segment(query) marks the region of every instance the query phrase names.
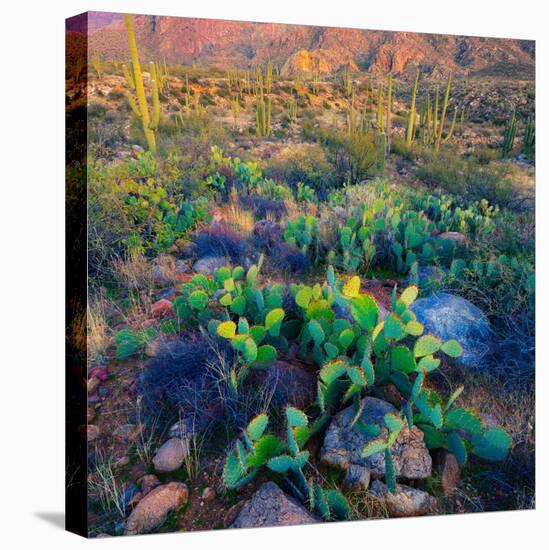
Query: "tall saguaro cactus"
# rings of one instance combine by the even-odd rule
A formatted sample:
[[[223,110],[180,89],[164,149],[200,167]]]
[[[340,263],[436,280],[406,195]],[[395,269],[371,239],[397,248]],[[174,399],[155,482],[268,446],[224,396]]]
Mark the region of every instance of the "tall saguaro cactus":
[[[416,103],[418,87],[419,79],[420,74],[418,70],[414,84],[412,93],[412,97],[410,110],[409,114],[407,130],[406,135],[406,142],[408,146],[411,146],[414,137],[414,133],[417,114],[416,111]]]
[[[392,93],[392,75],[390,74],[388,75],[387,90],[387,101],[386,124],[386,144],[387,152],[390,152],[391,124],[392,108],[392,100],[393,102]]]
[[[450,73],[448,77],[443,107],[441,115],[440,124],[437,135],[435,145],[435,152],[439,152],[442,139],[442,135],[444,127],[445,119],[449,102],[450,91],[451,87],[452,74]],[[455,125],[455,118],[454,123]],[[453,131],[453,124],[452,129]]]
[[[154,153],[156,152],[156,146],[155,131],[158,127],[160,111],[160,105],[158,95],[158,86],[155,80],[152,78],[152,91],[153,113],[152,120],[150,115],[144,88],[143,79],[136,43],[132,16],[128,14],[124,14],[124,19],[127,31],[129,47],[131,56],[133,76],[128,68],[124,69],[128,83],[133,85],[137,99],[137,103],[130,91],[128,94],[128,100],[133,111],[141,120],[143,129],[149,150]]]

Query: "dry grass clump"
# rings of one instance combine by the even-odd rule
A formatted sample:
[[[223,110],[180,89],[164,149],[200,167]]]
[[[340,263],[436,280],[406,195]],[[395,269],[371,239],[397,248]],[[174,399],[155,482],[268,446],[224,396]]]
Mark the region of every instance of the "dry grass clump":
[[[106,305],[105,298],[99,295],[93,298],[89,299],[87,309],[87,343],[88,364],[100,363],[104,359],[105,352],[110,343],[110,338],[108,334],[108,324],[106,318]]]
[[[113,261],[113,274],[116,280],[123,288],[135,291],[152,291],[154,287],[154,279],[150,264],[144,255],[136,253],[127,255],[126,257],[117,259]]]

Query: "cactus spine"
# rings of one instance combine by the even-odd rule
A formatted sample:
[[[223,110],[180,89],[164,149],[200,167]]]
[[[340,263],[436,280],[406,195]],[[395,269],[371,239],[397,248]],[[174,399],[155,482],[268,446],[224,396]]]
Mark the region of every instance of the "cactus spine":
[[[443,107],[441,115],[440,124],[438,131],[437,138],[435,144],[435,152],[439,152],[442,139],[442,134],[444,126],[449,100],[451,85],[452,74],[450,73],[448,77]],[[455,117],[454,122],[455,124]]]
[[[516,133],[516,116],[515,111],[513,111],[505,126],[502,147],[502,158],[507,158],[511,153],[513,149]]]
[[[137,103],[130,92],[128,95],[128,99],[133,111],[141,120],[143,129],[149,150],[154,153],[156,152],[156,146],[155,131],[158,125],[158,118],[154,118],[160,111],[160,106],[158,96],[158,88],[156,84],[153,84],[153,120],[151,120],[147,103],[140,64],[138,54],[133,25],[133,20],[131,15],[125,14],[124,18],[127,31],[129,47],[131,55],[133,71],[133,81],[135,85],[135,90],[137,98]]]
[[[420,74],[418,70],[414,84],[412,94],[412,98],[410,110],[406,135],[406,142],[408,146],[411,146],[414,136],[414,132],[417,113],[416,112],[416,104],[417,94],[419,79]]]

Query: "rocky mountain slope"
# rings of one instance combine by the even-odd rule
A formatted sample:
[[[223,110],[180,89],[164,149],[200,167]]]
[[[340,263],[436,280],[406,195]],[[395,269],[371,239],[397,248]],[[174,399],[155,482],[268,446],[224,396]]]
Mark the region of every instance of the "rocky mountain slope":
[[[170,63],[203,65],[207,66],[249,68],[271,61],[288,74],[310,70],[317,62],[322,72],[329,73],[346,66],[354,70],[367,70],[377,73],[412,74],[419,68],[425,73],[435,76],[451,70],[458,74],[469,74],[488,69],[494,65],[505,63],[511,67],[516,66],[517,72],[523,74],[525,67],[533,69],[535,52],[534,42],[521,40],[444,35],[306,26],[157,16],[135,16],[136,35],[144,58],[165,59]],[[121,15],[90,11],[88,22],[90,33],[90,50],[108,59],[124,60],[128,58],[127,41]],[[85,21],[75,18],[68,31],[81,32],[85,27]]]

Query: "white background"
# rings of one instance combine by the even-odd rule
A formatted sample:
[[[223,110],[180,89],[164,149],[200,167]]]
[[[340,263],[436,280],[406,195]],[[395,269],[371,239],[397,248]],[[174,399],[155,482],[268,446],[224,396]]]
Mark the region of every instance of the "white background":
[[[3,3],[0,30],[0,202],[1,244],[0,325],[2,329],[0,364],[0,543],[5,548],[81,548],[86,544],[125,548],[252,548],[383,548],[499,548],[539,548],[547,537],[547,472],[549,465],[547,458],[547,348],[543,345],[547,335],[547,236],[547,161],[544,155],[547,143],[548,64],[547,14],[541,1],[444,1],[397,0],[372,2],[291,0],[252,1],[228,0],[181,2],[174,0],[49,1],[7,0]],[[88,542],[61,530],[64,501],[64,279],[64,18],[88,10],[121,11],[174,15],[341,26],[389,30],[434,32],[537,39],[537,102],[538,306],[538,345],[537,478],[537,512],[513,512],[430,518],[348,523],[322,526],[155,536]]]

